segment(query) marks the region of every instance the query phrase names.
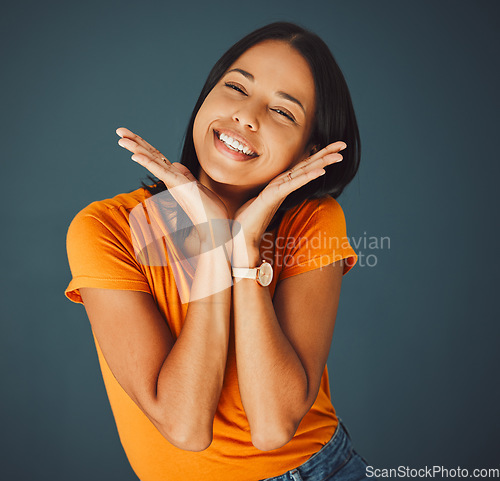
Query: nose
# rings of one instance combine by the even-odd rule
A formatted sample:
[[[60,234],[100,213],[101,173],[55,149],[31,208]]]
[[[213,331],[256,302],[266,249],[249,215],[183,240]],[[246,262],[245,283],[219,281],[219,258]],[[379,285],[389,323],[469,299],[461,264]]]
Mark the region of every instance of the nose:
[[[256,107],[249,104],[244,105],[246,106],[241,106],[238,110],[234,112],[232,117],[234,121],[238,123],[243,127],[247,128],[253,131],[258,130],[259,126],[257,111]]]

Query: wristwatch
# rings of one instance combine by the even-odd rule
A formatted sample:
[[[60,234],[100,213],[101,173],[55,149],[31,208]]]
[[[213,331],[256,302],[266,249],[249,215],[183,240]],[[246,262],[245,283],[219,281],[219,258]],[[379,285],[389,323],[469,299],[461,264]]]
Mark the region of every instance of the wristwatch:
[[[232,276],[236,278],[243,278],[254,279],[260,286],[266,287],[271,284],[273,277],[273,270],[271,264],[264,260],[259,267],[255,268],[244,268],[232,267]]]

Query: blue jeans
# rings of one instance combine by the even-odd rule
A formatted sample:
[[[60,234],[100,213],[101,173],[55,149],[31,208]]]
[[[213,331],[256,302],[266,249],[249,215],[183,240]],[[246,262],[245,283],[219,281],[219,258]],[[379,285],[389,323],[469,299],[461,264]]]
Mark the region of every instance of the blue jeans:
[[[321,448],[322,449],[309,458],[304,464],[285,473],[279,476],[268,478],[262,481],[351,481],[371,479],[372,480],[377,478],[366,476],[366,468],[367,464],[365,460],[357,454],[353,448],[350,436],[347,429],[339,418],[339,424],[334,434],[328,443]]]

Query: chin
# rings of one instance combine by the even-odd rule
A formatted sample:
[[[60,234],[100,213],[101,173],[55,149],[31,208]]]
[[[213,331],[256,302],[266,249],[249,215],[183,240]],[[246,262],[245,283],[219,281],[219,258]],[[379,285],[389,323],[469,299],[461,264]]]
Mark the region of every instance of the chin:
[[[209,179],[213,181],[221,184],[236,185],[243,185],[241,181],[242,179],[241,175],[238,176],[236,172],[232,172],[222,167],[216,166],[205,166],[200,163],[202,170]]]

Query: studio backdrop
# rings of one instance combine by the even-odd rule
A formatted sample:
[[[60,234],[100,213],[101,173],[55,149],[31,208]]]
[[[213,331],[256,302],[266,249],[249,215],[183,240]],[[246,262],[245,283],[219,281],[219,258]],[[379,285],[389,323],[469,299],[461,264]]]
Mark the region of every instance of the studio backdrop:
[[[362,147],[359,174],[338,199],[345,213],[349,240],[360,259],[344,279],[328,366],[334,407],[349,427],[356,449],[376,468],[441,466],[448,469],[499,468],[500,421],[498,277],[498,181],[500,174],[496,137],[499,128],[498,1],[429,1],[311,1],[203,2],[133,1],[39,2],[30,1],[5,5],[0,18],[1,34],[2,260],[1,410],[3,479],[47,481],[137,480],[122,449],[105,390],[85,308],[72,303],[63,295],[70,278],[65,241],[67,229],[75,214],[90,203],[138,188],[147,175],[117,144],[116,128],[123,126],[143,136],[172,160],[178,159],[188,118],[211,66],[232,43],[256,28],[279,19],[298,23],[324,38],[347,79],[360,129]]]

